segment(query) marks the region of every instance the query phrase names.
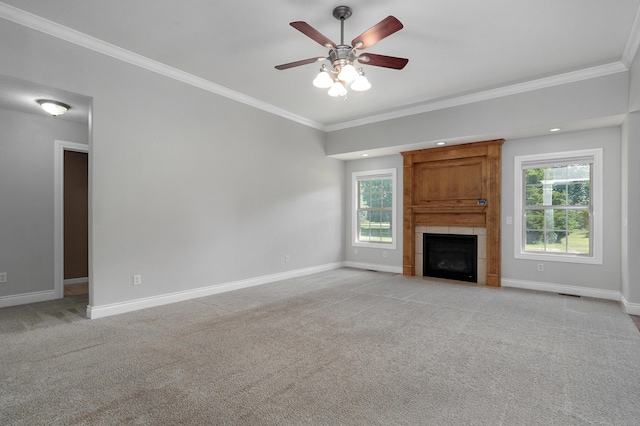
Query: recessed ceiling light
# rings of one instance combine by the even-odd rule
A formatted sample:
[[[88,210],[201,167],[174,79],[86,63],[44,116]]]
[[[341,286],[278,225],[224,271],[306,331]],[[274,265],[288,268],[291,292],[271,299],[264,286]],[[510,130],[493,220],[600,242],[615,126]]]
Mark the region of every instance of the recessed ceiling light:
[[[551,132],[557,132],[563,129],[559,128],[552,128],[548,130]]]
[[[370,155],[365,153],[361,155],[363,156],[361,157],[367,157]]]
[[[442,146],[446,145],[446,143],[441,141],[442,142],[437,142],[436,145],[438,146]]]

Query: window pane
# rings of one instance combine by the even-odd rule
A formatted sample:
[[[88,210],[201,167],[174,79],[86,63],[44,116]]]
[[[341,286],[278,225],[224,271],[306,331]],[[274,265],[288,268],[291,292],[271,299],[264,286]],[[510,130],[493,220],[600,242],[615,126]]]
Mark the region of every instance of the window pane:
[[[589,211],[586,209],[579,210],[568,210],[568,230],[575,231],[580,231],[587,232],[590,228],[590,222]]]
[[[385,211],[381,213],[381,238],[382,242],[392,242],[392,227],[391,229],[392,221],[392,211]]]
[[[591,164],[587,163],[583,164],[575,164],[566,166],[567,172],[567,178],[569,179],[587,181],[590,179],[591,171]]]
[[[372,195],[371,208],[381,208],[383,201],[383,180],[373,180],[372,183]]]
[[[370,233],[370,216],[369,212],[360,211],[358,215],[359,219],[359,230],[358,241],[369,241]]]
[[[380,242],[380,212],[374,212],[371,212],[370,231],[370,241]]]
[[[540,168],[531,168],[525,170],[524,173],[525,178],[524,179],[525,185],[537,185],[541,184],[541,182],[544,176],[544,169]]]
[[[577,206],[588,206],[590,203],[590,185],[588,181],[584,182],[575,182],[568,185],[568,205]]]
[[[384,185],[383,186],[383,190],[388,193],[391,193],[392,191],[392,180],[390,179],[387,179],[383,180]]]
[[[586,254],[590,253],[590,247],[589,232],[573,232],[569,234],[568,245],[568,252],[576,254]]]
[[[550,195],[551,203],[544,205],[566,205],[567,193],[567,187],[565,183],[556,184],[558,183],[550,185],[546,185],[546,191],[551,191]]]
[[[393,195],[392,186],[392,180],[390,179],[389,179],[384,180],[383,192],[384,190],[382,207],[387,208],[392,208]]]
[[[359,208],[366,208],[370,207],[371,181],[360,181],[359,184],[360,191],[360,195],[359,200],[360,204]]]
[[[544,251],[544,236],[543,232],[539,231],[526,231],[526,246],[525,250],[530,251]]]
[[[566,232],[562,231],[548,231],[545,233],[546,241],[546,252],[566,252]]]
[[[539,206],[543,205],[543,189],[541,185],[526,185],[526,206]]]
[[[553,222],[547,224],[547,229],[566,230],[567,222],[566,220],[567,212],[566,210],[552,210],[552,216]]]
[[[381,217],[381,212],[379,211],[372,211],[371,213],[370,211],[371,223],[376,225],[377,226],[379,225]]]
[[[544,211],[540,210],[532,210],[526,212],[526,226],[527,230],[540,230],[544,229]]]
[[[566,179],[567,174],[566,167],[564,166],[552,166],[554,167],[545,168],[544,170],[545,180],[561,180]]]

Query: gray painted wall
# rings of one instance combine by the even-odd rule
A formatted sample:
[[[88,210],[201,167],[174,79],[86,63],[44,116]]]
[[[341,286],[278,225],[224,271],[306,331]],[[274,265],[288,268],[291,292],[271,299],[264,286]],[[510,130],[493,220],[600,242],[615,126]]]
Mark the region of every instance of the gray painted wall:
[[[605,290],[620,291],[621,274],[620,261],[621,248],[620,243],[621,182],[620,165],[620,127],[587,131],[555,134],[547,136],[506,141],[503,145],[502,154],[502,237],[501,243],[502,257],[502,280],[513,279],[542,283],[558,284]],[[514,217],[514,156],[579,150],[603,147],[604,199],[603,223],[604,245],[603,265],[597,265],[557,262],[544,262],[544,272],[537,272],[538,261],[515,259],[514,254],[514,225],[505,224],[506,217]]]
[[[628,85],[628,73],[618,73],[610,75],[489,100],[414,115],[327,133],[327,155],[334,155],[392,146],[397,146],[399,151],[415,149],[408,146],[410,144],[423,143],[430,141],[463,139],[467,142],[510,137],[521,131],[534,128],[547,129],[554,127],[561,122],[578,122],[589,119],[615,116],[627,113]]]
[[[346,162],[345,185],[346,202],[345,217],[345,235],[346,257],[347,264],[362,267],[369,269],[402,272],[403,256],[402,216],[403,196],[403,157],[399,154],[397,155],[357,160]],[[353,227],[352,219],[354,206],[352,190],[352,172],[386,169],[396,168],[396,181],[397,205],[398,213],[396,217],[397,244],[395,250],[389,249],[357,247],[357,255],[352,245]],[[387,252],[387,258],[383,257],[383,252]]]
[[[0,109],[0,272],[6,272],[8,279],[7,284],[0,284],[0,297],[19,294],[54,290],[54,258],[53,254],[54,240],[54,140],[61,140],[78,143],[88,143],[88,126],[52,117],[47,117]]]
[[[622,129],[622,191],[622,293],[627,302],[640,306],[640,264],[638,260],[640,256],[640,210],[640,170],[638,166],[640,159],[640,56],[636,55],[630,69],[629,76],[630,80],[629,111]]]
[[[0,63],[0,73],[93,97],[92,138],[90,144],[90,164],[91,202],[90,305],[96,307],[344,261],[344,162],[325,157],[323,132],[318,131],[9,22],[3,22],[0,32],[3,59]],[[133,274],[142,274],[142,285],[133,287]],[[285,263],[285,254],[290,256],[290,263]]]

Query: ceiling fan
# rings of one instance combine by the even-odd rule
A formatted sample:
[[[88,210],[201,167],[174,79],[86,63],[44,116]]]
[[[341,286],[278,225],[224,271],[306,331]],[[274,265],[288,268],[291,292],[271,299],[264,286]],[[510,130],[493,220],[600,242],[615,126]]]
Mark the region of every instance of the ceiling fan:
[[[403,24],[393,16],[389,16],[352,40],[350,45],[344,44],[344,21],[352,15],[352,9],[347,6],[338,6],[333,11],[333,16],[341,22],[341,35],[339,46],[307,23],[302,21],[291,22],[290,25],[310,38],[330,50],[327,57],[315,57],[275,66],[279,71],[299,66],[328,60],[331,65],[323,64],[318,75],[313,83],[316,87],[325,88],[330,88],[328,93],[332,96],[343,96],[347,94],[346,85],[351,82],[351,89],[358,91],[367,90],[372,86],[366,78],[362,69],[357,70],[353,65],[357,61],[364,64],[399,70],[404,68],[409,59],[369,53],[358,54],[357,49],[365,49],[403,28]]]

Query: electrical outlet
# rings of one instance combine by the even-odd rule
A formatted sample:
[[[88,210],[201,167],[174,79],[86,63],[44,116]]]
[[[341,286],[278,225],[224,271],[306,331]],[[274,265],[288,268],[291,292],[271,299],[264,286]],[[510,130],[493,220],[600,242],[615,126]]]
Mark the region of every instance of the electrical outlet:
[[[135,274],[137,275],[133,275],[133,285],[137,286],[142,284],[142,276],[139,274]]]
[[[0,283],[7,283],[7,274],[6,272],[2,272],[1,274],[0,272]]]
[[[387,251],[383,251],[382,254],[383,258],[389,257],[388,256],[388,255]]]
[[[544,265],[542,263],[538,263],[537,268],[537,270],[541,272],[544,271]]]
[[[290,261],[290,255],[285,255],[285,263],[289,263]]]

